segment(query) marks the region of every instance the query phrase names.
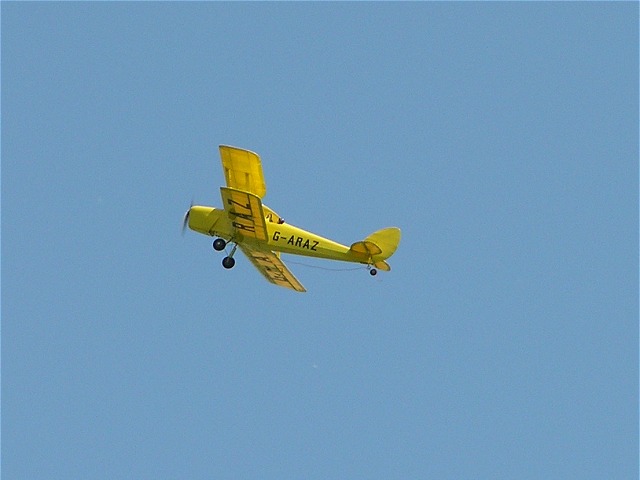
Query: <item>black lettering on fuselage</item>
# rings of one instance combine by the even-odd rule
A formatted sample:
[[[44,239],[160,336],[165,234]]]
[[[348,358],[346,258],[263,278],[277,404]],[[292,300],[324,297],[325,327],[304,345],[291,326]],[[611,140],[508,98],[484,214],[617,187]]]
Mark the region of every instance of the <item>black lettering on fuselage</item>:
[[[286,241],[287,244],[301,249],[305,249],[313,251],[317,251],[318,241],[312,240],[307,238],[301,237],[292,236],[287,239],[286,237],[282,237],[280,232],[276,231],[273,235],[273,241]]]

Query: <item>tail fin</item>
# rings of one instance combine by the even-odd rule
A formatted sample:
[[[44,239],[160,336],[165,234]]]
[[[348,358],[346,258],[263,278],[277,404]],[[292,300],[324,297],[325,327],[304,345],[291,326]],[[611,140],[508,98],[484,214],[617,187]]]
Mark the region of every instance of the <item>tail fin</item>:
[[[365,239],[365,242],[371,242],[378,246],[381,251],[380,258],[381,260],[385,260],[393,255],[397,249],[401,238],[401,232],[399,228],[395,227],[389,227],[376,231]]]
[[[384,270],[389,268],[382,268],[382,264],[388,265],[383,261],[392,256],[399,244],[401,237],[401,232],[399,228],[395,227],[389,227],[377,231],[370,235],[363,241],[357,242],[351,245],[350,251],[357,256],[367,259],[367,262],[372,264],[381,263],[380,268]]]

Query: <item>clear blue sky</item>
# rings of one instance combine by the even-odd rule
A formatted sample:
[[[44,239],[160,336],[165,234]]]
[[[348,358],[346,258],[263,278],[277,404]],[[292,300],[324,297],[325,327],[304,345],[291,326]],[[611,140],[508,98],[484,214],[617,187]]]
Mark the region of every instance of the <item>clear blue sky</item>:
[[[2,472],[5,479],[632,479],[638,474],[638,3],[2,3]],[[371,277],[364,271],[327,271],[287,262],[310,292],[301,295],[268,284],[241,255],[234,270],[224,271],[209,238],[179,229],[189,201],[218,206],[223,178],[216,146],[223,143],[252,149],[262,156],[268,189],[264,202],[294,224],[348,244],[390,224],[402,227],[403,239],[389,273]],[[302,261],[318,267],[343,268],[349,264]]]

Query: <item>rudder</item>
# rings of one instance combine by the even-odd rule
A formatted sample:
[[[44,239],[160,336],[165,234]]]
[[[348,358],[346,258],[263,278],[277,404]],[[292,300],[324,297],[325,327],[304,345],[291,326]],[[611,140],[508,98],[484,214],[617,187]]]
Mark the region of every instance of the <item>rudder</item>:
[[[365,240],[365,242],[370,242],[378,246],[382,253],[374,256],[376,260],[384,260],[392,256],[397,249],[401,239],[401,232],[399,228],[395,227],[389,227],[377,231],[368,236]]]

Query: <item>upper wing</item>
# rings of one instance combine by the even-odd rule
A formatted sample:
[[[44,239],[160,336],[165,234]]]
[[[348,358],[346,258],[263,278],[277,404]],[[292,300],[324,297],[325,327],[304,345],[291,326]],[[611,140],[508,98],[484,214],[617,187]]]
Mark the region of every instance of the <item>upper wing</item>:
[[[256,153],[250,151],[229,146],[221,145],[219,148],[221,159],[226,181],[228,187],[248,192],[253,194],[261,198],[266,194],[266,188],[260,158]]]
[[[259,197],[248,192],[225,187],[221,187],[221,193],[224,207],[235,230],[241,237],[264,241],[268,241],[268,233],[264,214],[261,201]]]
[[[292,289],[301,292],[305,292],[306,290],[275,253],[270,251],[255,250],[245,245],[241,244],[239,246],[253,264],[267,280],[279,286]]]

